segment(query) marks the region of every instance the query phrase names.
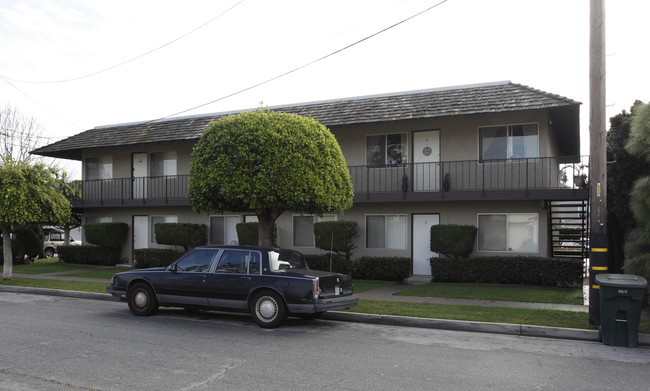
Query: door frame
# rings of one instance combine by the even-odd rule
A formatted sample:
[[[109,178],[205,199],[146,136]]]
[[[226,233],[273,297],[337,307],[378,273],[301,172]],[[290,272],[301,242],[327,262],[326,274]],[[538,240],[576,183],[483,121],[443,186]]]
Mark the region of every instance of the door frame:
[[[411,249],[412,268],[411,272],[412,276],[431,276],[431,272],[424,274],[420,273],[416,274],[416,248],[420,248],[416,243],[416,239],[420,239],[421,235],[416,237],[416,217],[427,216],[437,216],[437,223],[436,225],[440,224],[440,213],[435,213],[423,212],[421,213],[413,213],[411,216]],[[439,256],[438,253],[428,251],[431,256],[426,258]],[[429,237],[430,233],[426,236]]]

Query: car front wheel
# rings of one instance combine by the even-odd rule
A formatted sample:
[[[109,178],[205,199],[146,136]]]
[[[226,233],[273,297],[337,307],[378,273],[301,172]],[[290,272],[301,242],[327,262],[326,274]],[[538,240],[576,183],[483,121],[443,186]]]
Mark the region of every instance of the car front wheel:
[[[128,305],[132,313],[138,316],[149,316],[155,313],[158,308],[158,303],[152,288],[148,284],[140,282],[133,285],[129,291],[128,298]]]
[[[262,291],[255,294],[252,299],[250,305],[250,309],[253,320],[260,326],[264,328],[275,328],[281,325],[287,317],[287,311],[284,302],[281,296],[275,292],[271,291]]]

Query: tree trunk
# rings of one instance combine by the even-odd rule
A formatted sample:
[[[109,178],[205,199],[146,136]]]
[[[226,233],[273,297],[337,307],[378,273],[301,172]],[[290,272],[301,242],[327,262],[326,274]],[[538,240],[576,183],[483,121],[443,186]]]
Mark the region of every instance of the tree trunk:
[[[275,222],[282,212],[278,210],[272,210],[266,212],[262,214],[257,214],[258,220],[258,246],[271,247],[274,245],[273,240],[273,230]]]
[[[4,259],[3,268],[3,280],[11,280],[12,276],[12,272],[13,260],[11,244],[11,231],[9,225],[2,225],[3,245],[3,255]]]
[[[70,245],[70,232],[71,230],[69,226],[65,226],[64,229],[64,234],[65,236],[64,241],[64,245]]]

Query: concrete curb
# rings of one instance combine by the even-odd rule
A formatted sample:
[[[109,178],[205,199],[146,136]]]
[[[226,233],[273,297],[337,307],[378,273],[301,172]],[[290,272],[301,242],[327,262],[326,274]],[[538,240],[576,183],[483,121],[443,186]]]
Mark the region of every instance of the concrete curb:
[[[0,292],[5,292],[22,293],[42,295],[65,297],[87,299],[107,301],[120,301],[116,298],[115,298],[109,294],[88,292],[73,291],[32,287],[10,286],[0,285]]]
[[[531,337],[560,339],[599,342],[600,340],[598,331],[594,330],[576,329],[529,325],[485,322],[453,320],[386,315],[368,314],[349,312],[326,312],[321,318],[328,320],[374,324],[411,327],[446,330],[489,333]],[[87,299],[107,301],[120,301],[109,294],[49,289],[29,287],[11,286],[0,285],[0,292],[10,292]],[[638,334],[638,346],[650,346],[650,334]]]

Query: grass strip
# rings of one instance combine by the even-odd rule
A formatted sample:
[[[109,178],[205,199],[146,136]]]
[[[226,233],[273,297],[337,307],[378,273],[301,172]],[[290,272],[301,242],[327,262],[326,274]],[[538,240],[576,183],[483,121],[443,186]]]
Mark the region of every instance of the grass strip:
[[[345,311],[372,314],[390,315],[442,319],[486,322],[533,325],[555,327],[595,330],[599,327],[589,324],[588,313],[554,310],[528,309],[516,308],[471,306],[419,303],[391,302],[383,301],[361,300],[357,306]],[[650,319],[641,319],[639,333],[650,334]]]
[[[392,285],[396,284],[396,282],[376,280],[354,280],[354,293],[359,293],[370,290],[378,288],[382,286],[388,285]]]
[[[526,302],[583,305],[583,293],[582,288],[570,288],[548,287],[515,285],[482,284],[460,283],[432,283],[418,286],[394,294],[400,296],[435,297],[469,299],[496,300]]]
[[[100,293],[107,293],[106,289],[107,283],[56,280],[46,279],[36,279],[15,277],[10,280],[0,280],[0,285],[30,287],[76,291]]]

